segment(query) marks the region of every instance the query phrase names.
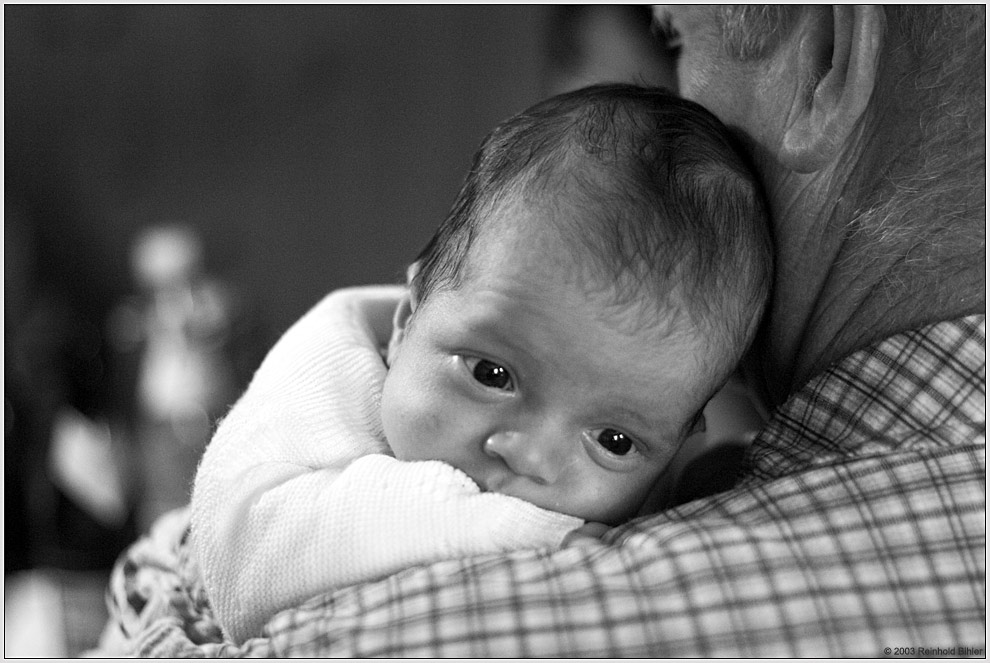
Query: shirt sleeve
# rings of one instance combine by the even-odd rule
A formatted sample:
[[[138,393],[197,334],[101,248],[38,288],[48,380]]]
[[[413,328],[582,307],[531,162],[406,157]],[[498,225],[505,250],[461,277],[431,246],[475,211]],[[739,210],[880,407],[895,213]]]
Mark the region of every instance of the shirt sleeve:
[[[339,290],[327,296],[291,327],[268,353],[244,394],[222,421],[200,461],[191,499],[192,541],[215,613],[225,632],[239,642],[276,609],[291,604],[290,596],[300,601],[313,593],[294,570],[311,568],[319,543],[327,540],[326,508],[333,495],[333,483],[351,461],[371,453],[388,453],[379,416],[380,393],[386,369],[379,353],[402,288],[377,286]]]
[[[615,531],[608,542],[554,551],[522,551],[499,558],[457,560],[405,571],[387,580],[338,590],[278,616],[267,625],[268,645],[281,656],[526,657],[745,657],[806,656],[877,657],[888,654],[886,648],[985,647],[984,447],[975,446],[854,461],[706,499]]]

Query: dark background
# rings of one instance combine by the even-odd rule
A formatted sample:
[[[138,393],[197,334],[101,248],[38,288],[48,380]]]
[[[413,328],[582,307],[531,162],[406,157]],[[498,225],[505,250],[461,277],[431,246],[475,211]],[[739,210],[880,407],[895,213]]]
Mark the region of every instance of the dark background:
[[[450,205],[476,144],[495,122],[539,99],[546,9],[523,7],[97,6],[5,6],[5,232],[17,233],[36,252],[29,266],[37,286],[86,301],[94,319],[131,288],[126,252],[138,228],[154,223],[183,220],[201,230],[210,266],[250,292],[276,328],[282,329],[325,292],[348,284],[394,281]]]

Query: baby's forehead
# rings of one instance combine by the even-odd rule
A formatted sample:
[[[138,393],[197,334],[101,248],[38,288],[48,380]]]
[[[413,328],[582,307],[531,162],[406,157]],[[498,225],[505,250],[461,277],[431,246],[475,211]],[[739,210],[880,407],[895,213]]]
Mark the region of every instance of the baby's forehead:
[[[638,335],[645,333],[661,337],[684,332],[695,325],[674,269],[660,270],[636,269],[618,247],[604,246],[609,240],[587,230],[595,223],[607,223],[608,219],[576,220],[572,216],[600,213],[564,202],[533,201],[521,196],[504,199],[483,216],[464,265],[464,282],[487,282],[497,274],[517,273],[537,287],[542,283],[552,283],[580,298],[589,317],[599,318],[615,327],[615,332]],[[654,271],[671,275],[668,283],[651,282]]]
[[[492,271],[505,269],[509,264],[535,275],[562,277],[576,285],[585,285],[597,290],[606,285],[608,278],[597,273],[603,263],[609,261],[598,234],[589,230],[596,225],[607,221],[591,217],[598,212],[577,205],[562,196],[535,198],[514,192],[504,194],[478,216],[477,229],[466,264],[474,277],[483,277]]]

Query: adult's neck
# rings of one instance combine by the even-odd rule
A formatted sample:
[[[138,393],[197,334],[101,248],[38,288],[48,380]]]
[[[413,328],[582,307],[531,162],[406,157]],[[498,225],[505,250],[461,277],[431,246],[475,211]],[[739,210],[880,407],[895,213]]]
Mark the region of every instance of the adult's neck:
[[[877,214],[878,204],[904,192],[903,176],[919,169],[918,146],[903,140],[917,129],[917,115],[889,108],[876,111],[837,163],[813,174],[786,173],[768,184],[777,253],[777,271],[770,308],[757,348],[770,401],[776,405],[824,369],[858,349],[889,336],[935,322],[985,311],[985,204],[959,205],[954,187],[911,194],[900,208]],[[985,180],[981,160],[974,160],[968,171],[951,174],[962,189]]]

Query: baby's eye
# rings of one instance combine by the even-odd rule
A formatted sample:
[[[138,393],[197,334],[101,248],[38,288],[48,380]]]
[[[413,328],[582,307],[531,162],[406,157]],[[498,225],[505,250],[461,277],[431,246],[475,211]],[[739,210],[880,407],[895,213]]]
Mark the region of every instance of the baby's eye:
[[[486,387],[507,391],[511,391],[513,387],[512,379],[507,369],[500,365],[485,359],[473,358],[467,357],[465,360],[475,380]]]
[[[611,428],[607,428],[599,431],[596,438],[597,442],[608,451],[614,455],[623,456],[629,453],[633,448],[633,439],[620,431]]]

